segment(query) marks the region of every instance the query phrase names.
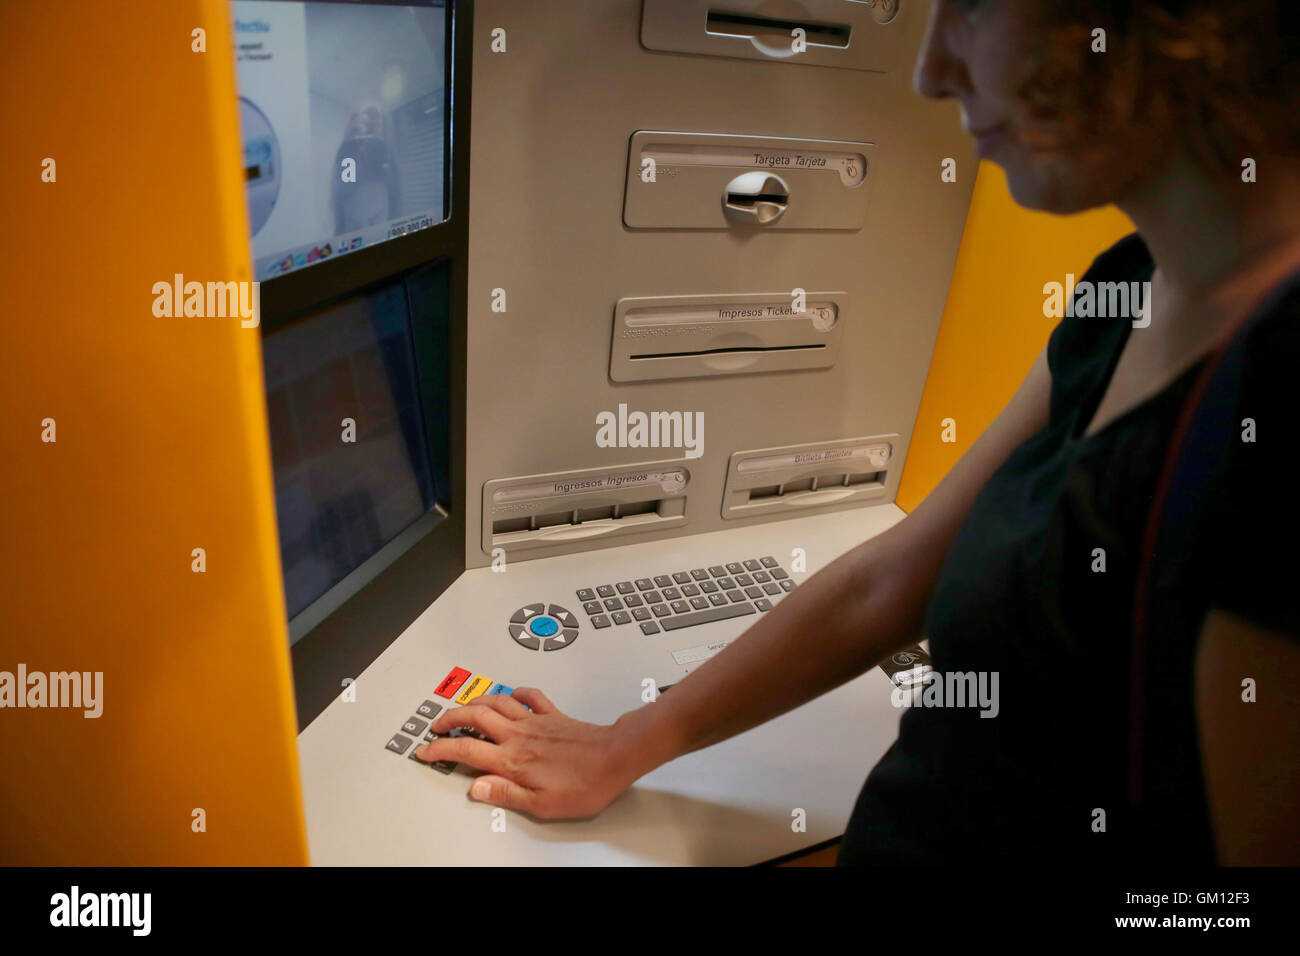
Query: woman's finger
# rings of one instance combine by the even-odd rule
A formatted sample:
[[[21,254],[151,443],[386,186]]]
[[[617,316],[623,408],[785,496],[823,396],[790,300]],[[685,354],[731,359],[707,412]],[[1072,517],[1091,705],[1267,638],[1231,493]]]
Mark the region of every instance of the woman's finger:
[[[532,813],[536,804],[536,792],[500,776],[492,774],[487,774],[476,779],[470,788],[469,795],[473,800],[508,809]]]
[[[511,696],[526,705],[538,714],[560,714],[559,710],[553,702],[537,688],[517,688]]]

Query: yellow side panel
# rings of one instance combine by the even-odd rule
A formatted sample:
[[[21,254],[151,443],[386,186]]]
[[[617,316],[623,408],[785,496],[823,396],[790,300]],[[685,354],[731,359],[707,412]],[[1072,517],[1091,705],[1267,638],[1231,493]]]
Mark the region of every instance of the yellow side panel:
[[[82,709],[0,709],[0,864],[301,864],[308,860],[297,766],[291,677],[277,546],[258,331],[230,318],[155,318],[153,285],[180,275],[197,282],[251,279],[228,5],[222,0],[171,0],[136,6],[89,1],[6,4],[0,52],[10,82],[0,97],[0,179],[5,185],[0,474],[0,670],[102,672],[102,717],[85,718]],[[192,52],[193,30],[206,30],[206,52]],[[46,158],[54,160],[55,182],[41,181]],[[206,572],[191,569],[198,548],[205,552]]]
[[[1011,399],[1059,320],[1043,316],[1044,284],[1050,282],[1064,283],[1067,272],[1079,278],[1098,254],[1135,229],[1130,221],[1113,207],[1064,218],[1025,210],[1012,200],[1001,169],[983,162],[979,173],[941,327],[897,499],[900,509],[911,512],[936,485]],[[956,442],[943,442],[943,423],[947,418],[956,421]]]

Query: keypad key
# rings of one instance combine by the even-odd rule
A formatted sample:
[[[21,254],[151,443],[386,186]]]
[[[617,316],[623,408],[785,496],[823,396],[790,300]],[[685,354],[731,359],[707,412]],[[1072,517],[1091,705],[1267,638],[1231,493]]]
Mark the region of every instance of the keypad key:
[[[615,591],[614,586],[606,584],[597,587],[596,591],[601,598],[614,597]]]
[[[707,579],[709,575],[708,571],[703,568],[698,568],[696,569],[692,569],[690,573],[692,578],[698,581]]]
[[[578,598],[580,602],[590,602],[596,600],[597,596],[592,588],[583,588],[576,592]]]
[[[779,580],[788,578],[789,574],[783,569],[778,567],[771,570],[772,577]]]
[[[761,566],[758,560],[754,559],[748,559],[743,562],[745,568],[749,571],[755,571],[759,570]]]
[[[731,562],[724,565],[730,574],[735,574],[742,573],[744,569],[743,565],[738,562]]]
[[[786,579],[780,582],[780,587],[787,592],[792,591],[796,586],[793,580]]]
[[[763,591],[758,586],[751,586],[746,588],[745,587],[745,592],[748,597],[752,599],[759,599],[763,597]]]
[[[654,577],[654,581],[657,586],[661,588],[671,586],[673,582],[671,578],[667,575],[658,575]]]
[[[622,601],[617,598],[609,598],[604,601],[604,608],[609,611],[614,611],[621,610],[623,607]]]
[[[635,591],[634,586],[631,582],[625,581],[616,584],[615,586],[619,594],[627,594]]]
[[[671,606],[673,612],[678,614],[687,613],[691,608],[685,600],[676,600],[671,603]]]
[[[727,598],[722,593],[715,593],[709,595],[709,601],[716,606],[722,606],[728,603]]]
[[[463,684],[471,675],[469,671],[458,667],[452,669],[435,690],[436,695],[449,699],[453,697]]]
[[[644,635],[650,635],[660,633],[660,628],[654,621],[648,621],[639,625]]]
[[[584,604],[584,610],[588,615],[592,615],[601,613],[603,609],[601,603],[593,601]]]
[[[431,700],[426,699],[416,710],[417,715],[428,720],[432,720],[442,709],[441,705]]]
[[[754,600],[754,606],[761,611],[767,611],[771,610],[773,606],[771,602],[765,598]]]
[[[762,584],[771,581],[771,575],[765,571],[758,571],[753,574],[753,580],[757,583]]]
[[[631,608],[641,607],[644,603],[642,597],[636,594],[627,595],[623,600],[626,607]]]
[[[674,573],[672,576],[675,582],[679,584],[685,584],[690,582],[691,578],[690,573],[683,571]]]
[[[760,563],[766,568],[774,568],[778,566],[777,560],[771,556],[760,558]]]
[[[747,574],[739,574],[734,577],[737,585],[744,587],[749,586],[753,584],[753,579]]]
[[[430,729],[424,734],[423,738],[423,742],[429,742],[437,738],[439,735],[435,733]]]
[[[652,605],[660,602],[663,600],[660,594],[657,590],[651,590],[644,593],[642,597],[646,604]]]
[[[452,761],[447,761],[438,761],[428,765],[433,769],[443,774],[449,774],[456,768],[456,763]]]
[[[690,603],[692,607],[698,610],[707,608],[709,604],[708,600],[702,596],[698,596],[690,598]]]
[[[640,621],[645,621],[651,617],[650,611],[645,607],[637,607],[633,609],[632,614],[635,620]]]
[[[661,618],[669,615],[671,611],[668,605],[660,603],[653,606],[651,609],[655,616],[656,617]]]
[[[591,622],[594,627],[598,629],[602,629],[611,626],[609,618],[602,614],[598,614],[591,618]]]
[[[740,590],[732,590],[727,592],[727,596],[732,603],[738,603],[746,600],[745,596]]]
[[[662,594],[665,601],[674,601],[679,600],[682,596],[681,591],[676,587],[668,587],[663,589]]]
[[[428,726],[428,722],[412,717],[405,722],[402,726],[402,731],[410,736],[415,737],[423,733]]]
[[[722,577],[726,575],[726,569],[721,566],[710,566],[708,569],[709,573],[714,577]]]
[[[726,607],[712,608],[666,619],[662,623],[664,630],[668,631],[724,619],[755,613],[753,606],[746,602],[741,604],[730,605]]]
[[[700,590],[706,594],[710,594],[718,591],[718,585],[712,581],[702,581],[699,586]]]
[[[731,577],[724,577],[718,579],[716,583],[722,590],[732,590],[737,586]]]
[[[413,740],[400,734],[394,734],[386,744],[386,749],[399,754],[404,754],[411,744]]]
[[[619,625],[630,623],[631,619],[631,615],[625,610],[613,612],[612,617],[614,624]]]
[[[780,593],[780,588],[775,582],[769,582],[762,586],[764,591],[769,595],[776,595]]]
[[[654,587],[650,579],[646,578],[642,578],[640,579],[636,579],[635,584],[638,589],[644,591],[649,590]]]

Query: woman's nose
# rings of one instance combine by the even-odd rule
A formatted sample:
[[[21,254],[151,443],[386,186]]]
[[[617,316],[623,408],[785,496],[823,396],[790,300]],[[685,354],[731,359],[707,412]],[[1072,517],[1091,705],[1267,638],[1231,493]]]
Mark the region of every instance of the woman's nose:
[[[965,63],[953,53],[953,24],[948,9],[949,5],[941,0],[935,0],[931,5],[930,15],[924,40],[921,47],[914,73],[914,87],[921,96],[933,99],[939,99],[957,95],[969,89],[969,81]]]

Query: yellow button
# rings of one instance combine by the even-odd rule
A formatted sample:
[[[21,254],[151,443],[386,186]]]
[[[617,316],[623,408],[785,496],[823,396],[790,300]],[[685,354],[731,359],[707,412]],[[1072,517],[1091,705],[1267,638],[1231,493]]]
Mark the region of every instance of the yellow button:
[[[463,705],[484,694],[496,681],[476,674],[466,685],[464,689],[456,699],[456,703]]]

